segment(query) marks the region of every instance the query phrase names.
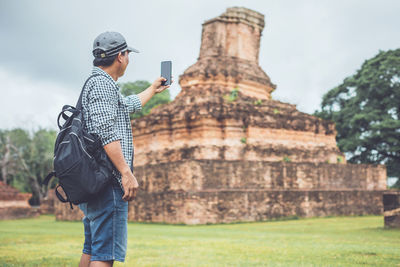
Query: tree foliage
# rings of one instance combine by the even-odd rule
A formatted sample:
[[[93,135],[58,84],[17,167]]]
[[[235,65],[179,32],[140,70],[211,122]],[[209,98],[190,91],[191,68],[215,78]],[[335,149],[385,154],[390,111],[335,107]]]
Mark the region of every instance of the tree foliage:
[[[336,123],[338,147],[348,156],[349,162],[358,163],[378,163],[387,165],[388,177],[400,177],[400,61],[400,49],[395,50],[381,51],[374,57],[364,62],[361,68],[354,75],[347,78],[338,86],[332,89],[323,96],[320,110],[314,113],[321,118],[330,120]]]
[[[11,130],[0,130],[0,156],[1,180],[6,183],[24,192],[32,192],[31,204],[38,205],[43,197],[47,195],[47,187],[42,186],[41,183],[45,177],[53,169],[53,151],[56,134],[54,130],[41,129],[30,134],[27,130],[18,128]]]
[[[142,109],[142,111],[135,113],[131,114],[131,119],[141,117],[149,114],[152,108],[153,108],[162,104],[168,103],[171,101],[170,97],[170,93],[168,89],[167,89],[162,92],[153,96],[146,104]],[[125,97],[126,96],[133,94],[138,94],[143,91],[151,85],[152,84],[147,81],[139,80],[137,81],[120,84],[121,90],[121,95],[122,93]]]

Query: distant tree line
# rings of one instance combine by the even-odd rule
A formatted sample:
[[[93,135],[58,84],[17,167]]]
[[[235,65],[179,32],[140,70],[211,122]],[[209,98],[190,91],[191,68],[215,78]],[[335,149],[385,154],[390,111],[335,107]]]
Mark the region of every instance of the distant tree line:
[[[41,185],[43,180],[49,172],[53,170],[54,145],[57,133],[57,131],[48,129],[41,129],[34,131],[30,131],[20,128],[16,128],[11,130],[0,130],[0,180],[7,184],[12,186],[23,192],[29,192],[33,194],[30,200],[30,205],[39,205],[43,198],[47,196],[48,191],[47,187]],[[170,94],[168,90],[154,96],[146,105],[141,112],[135,113],[130,117],[135,118],[147,115],[153,107],[170,102]],[[133,82],[120,84],[122,94],[126,96],[135,93],[136,95],[151,85],[148,81],[137,81]],[[57,183],[57,179],[53,179],[49,187],[50,188],[54,187]],[[54,119],[56,118],[58,114],[54,114]]]

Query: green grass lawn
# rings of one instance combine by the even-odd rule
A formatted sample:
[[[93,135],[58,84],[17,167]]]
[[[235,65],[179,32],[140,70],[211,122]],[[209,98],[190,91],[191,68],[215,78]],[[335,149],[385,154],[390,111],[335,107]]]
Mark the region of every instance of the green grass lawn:
[[[383,229],[383,216],[365,216],[361,217],[337,217],[249,223],[191,226],[135,223],[130,223],[128,229],[129,234],[127,259],[125,264],[118,263],[113,266],[400,266],[400,231]],[[0,266],[78,266],[83,240],[83,226],[81,222],[63,222],[55,221],[54,216],[42,216],[38,218],[4,221],[0,221]]]

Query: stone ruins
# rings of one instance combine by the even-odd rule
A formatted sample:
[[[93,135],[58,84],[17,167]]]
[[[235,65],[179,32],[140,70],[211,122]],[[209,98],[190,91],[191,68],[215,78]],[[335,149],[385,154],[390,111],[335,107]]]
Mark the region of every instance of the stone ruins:
[[[383,213],[382,196],[386,186],[386,168],[381,165],[359,165],[347,164],[344,155],[337,148],[335,127],[333,123],[296,110],[296,106],[271,99],[271,93],[277,88],[259,65],[260,40],[264,26],[264,15],[245,8],[234,7],[217,17],[204,22],[200,52],[197,62],[188,68],[178,79],[182,90],[173,102],[155,108],[150,115],[132,121],[135,147],[135,174],[141,185],[136,200],[129,204],[129,221],[138,221],[195,224],[218,223],[265,220],[277,217],[379,214]],[[66,213],[61,209],[68,209],[67,205],[56,208],[57,219],[78,219],[82,214]]]
[[[1,181],[0,182],[0,220],[25,218],[37,216],[39,215],[39,212],[31,207],[28,202],[28,200],[32,195],[28,193],[21,193],[16,189],[8,185]]]
[[[271,100],[271,93],[276,87],[258,64],[261,34],[264,27],[264,15],[245,8],[229,8],[222,15],[204,22],[199,59],[181,75],[179,81],[182,90],[173,102],[155,109],[150,115],[133,121],[135,152],[135,174],[140,180],[141,190],[136,201],[130,207],[130,220],[175,223],[196,224],[263,220],[286,216],[315,216],[369,214],[382,214],[382,194],[386,187],[386,171],[384,166],[346,164],[345,158],[336,145],[334,124],[296,110],[296,106]]]

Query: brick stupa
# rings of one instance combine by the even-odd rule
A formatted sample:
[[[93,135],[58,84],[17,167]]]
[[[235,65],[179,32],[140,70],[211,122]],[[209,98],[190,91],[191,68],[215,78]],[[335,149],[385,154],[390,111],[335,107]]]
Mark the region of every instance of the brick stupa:
[[[266,220],[272,218],[292,216],[305,216],[382,214],[382,195],[386,187],[386,168],[380,165],[354,165],[345,163],[345,158],[336,145],[335,124],[296,110],[296,106],[271,99],[271,93],[276,87],[259,65],[260,40],[264,25],[264,15],[245,8],[227,8],[225,13],[203,24],[201,48],[198,60],[180,76],[179,81],[182,90],[173,102],[153,109],[150,115],[132,121],[135,150],[135,174],[141,185],[137,197],[129,206],[129,221],[138,221],[195,224]],[[56,205],[57,219],[79,219],[82,215],[76,211],[74,216],[66,205]]]
[[[380,165],[354,165],[345,163],[345,158],[336,145],[334,124],[311,115],[299,112],[294,105],[272,100],[271,93],[276,87],[259,65],[260,40],[264,26],[264,15],[245,8],[234,7],[217,17],[207,21],[203,25],[201,46],[198,61],[187,69],[178,79],[182,90],[173,102],[157,108],[148,116],[133,120],[135,152],[135,173],[140,181],[141,190],[136,200],[130,204],[129,219],[135,221],[144,221],[195,224],[241,221],[254,221],[287,216],[308,216],[382,214],[382,194],[386,187],[386,168]]]

